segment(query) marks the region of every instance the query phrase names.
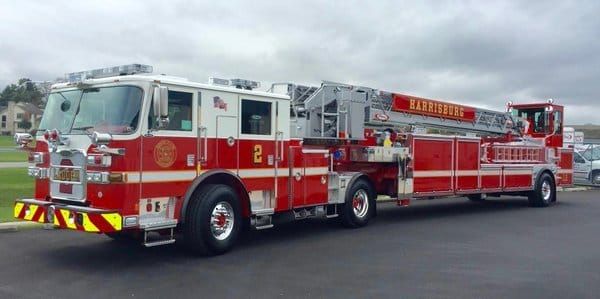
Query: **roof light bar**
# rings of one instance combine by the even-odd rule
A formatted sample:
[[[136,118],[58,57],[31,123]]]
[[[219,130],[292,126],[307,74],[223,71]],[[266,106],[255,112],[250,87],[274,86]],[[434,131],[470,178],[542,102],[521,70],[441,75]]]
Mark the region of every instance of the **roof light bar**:
[[[209,77],[209,84],[213,85],[230,86],[237,87],[235,88],[242,89],[250,90],[261,87],[260,86],[260,82],[250,80],[242,79],[225,79],[213,77]]]
[[[99,78],[103,78],[107,77],[129,75],[141,73],[152,73],[153,67],[148,65],[138,64],[131,64],[127,65],[124,65],[112,67],[96,69],[85,71],[69,73],[68,72],[65,76],[68,82],[72,83],[75,82],[80,82],[86,79]]]
[[[209,84],[214,85],[230,86],[230,84],[229,80],[220,78],[213,77],[209,77]]]
[[[231,79],[230,82],[231,85],[236,87],[237,88],[250,90],[260,87],[260,82],[242,79]]]

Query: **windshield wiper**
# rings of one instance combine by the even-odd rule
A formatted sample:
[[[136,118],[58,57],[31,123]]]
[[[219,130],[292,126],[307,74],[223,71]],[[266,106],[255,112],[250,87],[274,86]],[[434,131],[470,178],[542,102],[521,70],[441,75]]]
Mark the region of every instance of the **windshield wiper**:
[[[94,126],[80,126],[82,127],[77,127],[70,129],[73,130],[78,130],[87,131],[89,129],[94,128]]]

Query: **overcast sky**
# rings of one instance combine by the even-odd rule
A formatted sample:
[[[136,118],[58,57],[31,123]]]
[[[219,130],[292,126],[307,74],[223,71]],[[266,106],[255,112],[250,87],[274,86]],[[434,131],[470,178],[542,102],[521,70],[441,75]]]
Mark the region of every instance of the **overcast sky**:
[[[51,80],[68,72],[137,62],[153,65],[156,72],[185,77],[195,81],[205,82],[209,76],[241,77],[265,82],[284,81],[317,84],[322,80],[343,82],[502,110],[508,99],[518,102],[552,99],[566,106],[566,120],[570,124],[600,123],[600,1],[512,1],[508,2],[476,1],[355,1],[208,1],[203,3],[170,1],[0,1],[0,89],[22,77],[38,80]]]

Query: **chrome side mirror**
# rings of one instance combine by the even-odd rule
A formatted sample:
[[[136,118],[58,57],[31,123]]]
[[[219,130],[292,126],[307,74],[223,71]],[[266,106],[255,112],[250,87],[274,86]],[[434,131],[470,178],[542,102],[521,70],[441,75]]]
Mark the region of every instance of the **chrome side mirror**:
[[[94,131],[90,138],[93,144],[97,146],[104,145],[108,145],[112,139],[112,135],[108,133],[101,133]]]
[[[100,133],[95,131],[90,137],[92,143],[96,146],[95,151],[100,153],[112,155],[125,155],[125,148],[111,148],[107,146],[112,140],[112,135],[108,133]]]
[[[17,145],[22,148],[24,148],[28,146],[33,140],[33,138],[31,134],[27,133],[16,133],[14,136],[14,140],[16,144]]]
[[[168,88],[163,86],[155,86],[153,92],[153,108],[154,116],[157,121],[154,127],[156,129],[162,129],[167,127],[169,122],[168,115]]]

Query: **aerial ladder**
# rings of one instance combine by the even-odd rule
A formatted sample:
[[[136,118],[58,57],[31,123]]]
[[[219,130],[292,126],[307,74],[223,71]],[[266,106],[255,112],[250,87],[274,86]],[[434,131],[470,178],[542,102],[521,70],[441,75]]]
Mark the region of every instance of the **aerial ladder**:
[[[519,135],[521,122],[515,120],[509,112],[501,112],[438,101],[401,94],[388,92],[366,87],[323,81],[319,87],[288,83],[274,83],[269,91],[290,95],[291,133],[292,137],[308,139],[343,139],[358,140],[363,139],[364,128],[380,129],[410,125],[414,128],[437,128],[459,132],[466,132],[483,136],[498,136],[508,134]]]

